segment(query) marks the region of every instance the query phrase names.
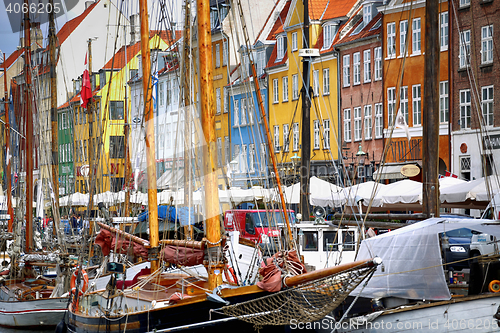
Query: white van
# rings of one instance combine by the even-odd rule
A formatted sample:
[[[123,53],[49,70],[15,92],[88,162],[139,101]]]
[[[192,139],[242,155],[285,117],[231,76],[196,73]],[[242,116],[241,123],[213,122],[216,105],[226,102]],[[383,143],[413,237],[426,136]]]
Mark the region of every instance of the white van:
[[[481,255],[491,255],[499,253],[499,249],[497,237],[488,234],[482,233],[474,233],[471,239],[471,241],[469,257],[475,257]],[[483,213],[480,219],[487,219],[500,221],[500,193],[497,193],[492,200]]]

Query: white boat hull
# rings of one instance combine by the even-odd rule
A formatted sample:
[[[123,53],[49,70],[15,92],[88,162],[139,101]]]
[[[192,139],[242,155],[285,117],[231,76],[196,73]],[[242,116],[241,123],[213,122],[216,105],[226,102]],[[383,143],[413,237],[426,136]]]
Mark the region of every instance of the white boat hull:
[[[67,309],[68,301],[68,297],[64,298],[53,298],[23,301],[0,301],[0,326],[4,327],[15,328],[55,327],[63,318],[64,313]]]

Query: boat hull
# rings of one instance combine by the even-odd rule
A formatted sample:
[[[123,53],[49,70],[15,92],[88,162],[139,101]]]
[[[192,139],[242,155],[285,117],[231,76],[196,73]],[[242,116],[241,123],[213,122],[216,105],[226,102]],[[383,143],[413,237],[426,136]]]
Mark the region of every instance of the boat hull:
[[[68,297],[64,298],[53,298],[33,300],[23,301],[0,301],[0,326],[10,328],[21,328],[25,329],[32,328],[38,328],[42,327],[47,328],[55,327],[63,318],[68,304]]]

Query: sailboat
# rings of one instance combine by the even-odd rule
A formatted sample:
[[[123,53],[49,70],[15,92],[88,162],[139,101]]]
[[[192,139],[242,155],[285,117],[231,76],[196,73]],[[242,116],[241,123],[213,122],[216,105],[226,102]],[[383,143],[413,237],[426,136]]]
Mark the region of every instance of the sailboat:
[[[218,190],[213,167],[216,163],[215,140],[214,102],[211,68],[210,4],[208,0],[197,1],[198,31],[197,35],[200,60],[200,97],[203,131],[208,148],[203,151],[204,174],[206,238],[201,242],[189,240],[158,240],[158,229],[154,129],[151,104],[150,55],[147,43],[148,29],[148,20],[146,0],[140,0],[143,83],[145,102],[146,146],[148,186],[149,224],[149,242],[123,235],[129,240],[144,246],[151,268],[136,275],[130,288],[125,288],[126,282],[118,284],[117,275],[124,273],[124,265],[108,262],[107,269],[113,273],[105,289],[85,293],[70,302],[66,324],[69,332],[95,332],[105,329],[111,332],[175,331],[205,329],[218,331],[231,327],[240,331],[252,331],[256,328],[276,331],[276,326],[283,328],[293,321],[308,322],[321,319],[340,304],[356,286],[369,276],[380,262],[377,258],[360,261],[307,273],[292,247],[267,259],[267,265],[260,271],[265,278],[255,285],[242,286],[233,284],[223,284],[223,273],[229,268],[223,257],[225,237],[221,237]],[[195,264],[204,264],[209,278],[163,271],[165,266],[172,265],[189,266]],[[288,244],[293,244],[293,239],[288,239]],[[81,295],[78,289],[73,295]]]

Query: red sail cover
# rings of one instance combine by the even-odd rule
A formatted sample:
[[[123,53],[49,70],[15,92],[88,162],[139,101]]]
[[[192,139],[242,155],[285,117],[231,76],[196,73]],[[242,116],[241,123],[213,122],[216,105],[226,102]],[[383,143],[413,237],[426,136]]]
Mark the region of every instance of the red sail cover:
[[[296,250],[290,250],[292,251],[279,252],[271,257],[266,259],[259,271],[259,273],[262,277],[261,281],[257,282],[258,287],[269,292],[276,292],[281,290],[282,286],[282,270],[286,272],[288,271],[291,275],[299,275],[307,272],[305,266],[299,260]]]
[[[116,239],[115,235],[109,231],[105,229],[101,229],[100,234],[96,237],[95,244],[100,246],[102,253],[106,256],[110,253],[111,249],[117,253],[124,254],[128,254],[131,246],[134,254],[143,258],[147,260],[148,254],[147,249],[142,245],[128,240],[123,238]],[[116,251],[114,250],[116,246]]]
[[[203,250],[194,248],[177,246],[168,245],[160,252],[163,260],[172,264],[177,264],[187,266],[192,266],[204,263],[203,262],[204,254]]]

